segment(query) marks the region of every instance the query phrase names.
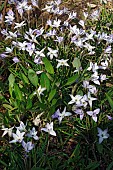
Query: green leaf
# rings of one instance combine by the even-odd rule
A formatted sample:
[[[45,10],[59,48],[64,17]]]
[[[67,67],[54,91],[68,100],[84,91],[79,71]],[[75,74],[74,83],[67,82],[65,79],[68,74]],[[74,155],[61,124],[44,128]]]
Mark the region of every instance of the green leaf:
[[[46,71],[51,74],[54,74],[54,70],[52,65],[49,60],[45,57],[44,56],[43,60],[45,67]]]
[[[111,162],[107,168],[106,170],[112,170],[113,168],[113,162]]]
[[[1,13],[4,7],[5,1],[2,5],[1,3],[0,10]]]
[[[47,73],[42,73],[41,76],[40,81],[41,87],[45,87],[47,90],[48,92],[50,88],[50,81],[46,74]]]
[[[16,96],[16,99],[20,100],[21,102],[22,98],[22,93],[20,89],[16,83],[14,85],[14,92]]]
[[[50,102],[52,100],[56,93],[56,89],[52,89],[50,93],[49,94],[48,101]]]
[[[51,79],[52,83],[54,81],[54,77],[53,79],[49,73],[46,73],[46,74],[50,81]]]
[[[77,72],[76,75],[72,76],[73,77],[68,78],[67,83],[66,82],[65,86],[70,85],[74,83],[75,83],[79,76]]]
[[[113,110],[113,101],[110,96],[106,93],[106,97],[110,105],[112,110]]]
[[[1,94],[0,95],[0,101],[5,103],[9,103],[8,102],[5,97]]]
[[[8,165],[4,162],[1,160],[0,161],[1,165],[5,165],[3,166],[8,167]],[[3,139],[2,138],[2,140],[3,140]]]
[[[26,74],[21,73],[21,77],[23,82],[25,83],[23,84],[29,84],[29,80],[28,79],[25,75]]]
[[[11,111],[12,109],[13,111],[13,107],[11,105],[7,104],[3,104],[3,107],[6,108],[6,109]]]
[[[73,67],[77,67],[76,68],[78,71],[81,66],[81,63],[79,58],[74,58],[74,59],[72,63]]]
[[[73,152],[70,157],[71,158],[76,156],[77,158],[80,154],[80,146],[81,145],[77,144]]]
[[[77,95],[79,95],[83,96],[83,91],[81,90],[80,89],[77,93]]]
[[[22,65],[19,63],[19,64],[25,75],[29,74],[28,73],[27,69]]]
[[[26,107],[26,109],[30,109],[32,106],[32,101],[28,96]]]
[[[57,99],[53,99],[51,105],[52,106],[53,106],[57,103]]]
[[[10,88],[11,87],[13,87],[14,86],[15,78],[13,74],[11,73],[8,78]]]
[[[36,102],[34,107],[32,108],[34,109],[38,108],[38,107],[44,110],[48,107],[43,103],[39,102]],[[37,106],[36,107],[36,105],[37,105]]]
[[[49,112],[47,116],[47,120],[50,116],[51,118],[51,115],[55,113],[56,107],[55,106],[51,106]]]
[[[91,162],[86,168],[86,170],[95,170],[98,166],[99,168],[100,163],[96,161],[95,162]]]
[[[98,152],[101,154],[103,153],[103,145],[101,145],[97,143],[97,146],[96,144]]]
[[[36,87],[37,87],[38,83],[38,77],[36,73],[33,69],[29,69],[28,72],[28,77],[32,84]]]

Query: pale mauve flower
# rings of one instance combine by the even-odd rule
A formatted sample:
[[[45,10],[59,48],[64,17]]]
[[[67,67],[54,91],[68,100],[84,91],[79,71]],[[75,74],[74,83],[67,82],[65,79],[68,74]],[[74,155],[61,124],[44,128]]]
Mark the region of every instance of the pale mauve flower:
[[[108,129],[103,130],[99,128],[97,128],[98,132],[97,136],[99,137],[99,144],[102,143],[103,140],[108,138],[109,136],[108,132],[107,134],[108,130]]]

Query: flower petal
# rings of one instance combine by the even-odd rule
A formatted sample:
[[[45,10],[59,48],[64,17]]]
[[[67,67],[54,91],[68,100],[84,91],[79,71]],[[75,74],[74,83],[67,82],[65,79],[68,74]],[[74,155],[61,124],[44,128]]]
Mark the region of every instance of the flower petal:
[[[56,132],[52,130],[52,131],[49,132],[51,135],[56,136]]]

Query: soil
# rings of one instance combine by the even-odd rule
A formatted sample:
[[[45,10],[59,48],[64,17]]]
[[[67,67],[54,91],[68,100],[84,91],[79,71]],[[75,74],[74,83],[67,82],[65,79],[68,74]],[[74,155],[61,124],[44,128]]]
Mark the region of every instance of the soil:
[[[100,7],[100,1],[96,0],[62,0],[62,2],[60,6],[61,8],[65,7],[69,9],[70,11],[74,11],[77,12],[77,17],[81,18],[82,16],[83,11],[86,11],[88,7],[88,3],[91,4],[92,4],[92,10],[93,10]],[[46,12],[42,12],[41,9],[44,8],[44,7],[47,3],[48,2],[53,0],[39,0],[38,2],[39,8],[40,9],[36,8],[35,9],[34,13],[38,16],[36,18],[41,22],[38,22],[39,26],[41,23],[45,23],[48,18],[50,17],[48,13]],[[7,10],[8,12],[9,7],[7,6],[8,2],[8,0],[2,1],[4,0],[0,1],[0,8],[4,3],[4,7],[0,13],[2,12],[3,16],[3,20],[0,22],[1,28],[4,28],[5,27],[5,23],[4,21]],[[112,9],[113,11],[113,0],[108,0],[108,8]],[[18,21],[16,22],[20,22],[19,21],[18,15],[16,10],[16,17]],[[30,4],[30,0],[28,0],[29,2]],[[31,17],[33,16],[32,14]]]

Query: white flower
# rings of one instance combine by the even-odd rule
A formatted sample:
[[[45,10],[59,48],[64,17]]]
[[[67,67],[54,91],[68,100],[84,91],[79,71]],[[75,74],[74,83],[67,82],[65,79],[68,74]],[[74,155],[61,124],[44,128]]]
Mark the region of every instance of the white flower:
[[[20,49],[18,50],[22,50],[25,51],[26,49],[26,45],[27,45],[26,41],[22,42],[17,42],[17,47]]]
[[[8,132],[9,137],[13,136],[12,135],[12,131],[14,127],[8,128],[3,127],[1,130],[5,131],[3,132],[2,137],[6,135]]]
[[[31,56],[35,50],[35,44],[33,43],[26,43],[27,47],[26,46],[26,50],[29,54]]]
[[[98,72],[93,72],[95,73],[91,75],[91,82],[92,80],[95,84],[100,85],[100,83],[98,79],[99,79]]]
[[[44,30],[44,28],[42,27],[40,29],[36,29],[33,31],[35,35],[36,33],[36,37],[38,37],[43,34]]]
[[[107,79],[105,74],[101,74],[100,77],[100,81],[102,82]]]
[[[91,85],[89,85],[88,88],[89,92],[91,92],[93,94],[97,94],[97,90],[98,91],[95,86]]]
[[[53,25],[52,26],[56,28],[58,28],[60,26],[61,20],[59,18],[57,21],[57,19],[53,21]]]
[[[69,26],[69,22],[68,21],[64,21],[64,24],[63,25],[67,27]]]
[[[26,125],[24,125],[24,124],[21,120],[20,122],[20,126],[18,127],[16,127],[20,132],[25,131],[26,131]]]
[[[49,53],[48,51],[47,56],[49,56],[52,61],[53,57],[56,57],[57,59],[58,55],[58,50],[54,50],[49,47],[48,46]]]
[[[35,57],[34,59],[34,63],[39,64],[43,64],[43,62],[41,58],[42,57]],[[43,71],[42,70],[42,72],[43,72]]]
[[[83,82],[83,86],[86,90],[89,86],[89,81],[84,80]]]
[[[97,92],[97,90],[95,86],[91,85],[89,85],[89,81],[85,81],[87,80],[83,81],[83,86],[85,89],[89,89],[87,90],[93,94],[96,94]]]
[[[45,8],[42,9],[42,11],[46,10],[47,12],[51,12],[53,7],[53,5],[48,6],[50,5],[46,5]]]
[[[85,109],[87,105],[87,95],[86,94],[81,98],[80,102],[81,103],[77,105],[78,107],[83,106]]]
[[[68,20],[76,18],[77,14],[77,13],[73,11],[72,13],[69,13]]]
[[[109,129],[105,129],[104,132],[102,129],[98,128],[97,127],[98,132],[97,136],[99,136],[99,144],[102,143],[103,140],[108,138],[109,136],[108,132],[107,134],[108,130]]]
[[[45,57],[45,54],[43,53],[45,49],[44,47],[41,51],[35,51],[36,55],[35,58],[40,57]]]
[[[58,118],[59,122],[59,124],[60,124],[63,118],[67,116],[71,116],[73,114],[69,112],[66,112],[66,106],[63,111],[64,112],[60,112],[59,108],[52,116],[52,118]]]
[[[96,98],[91,97],[90,91],[89,93],[88,91],[87,100],[90,106],[91,109],[92,107],[92,103],[95,99],[96,100],[98,99]]]
[[[90,16],[93,21],[95,20],[95,21],[99,19],[100,14],[100,10],[96,10],[90,15],[92,16]]]
[[[29,11],[33,9],[31,5],[28,6],[28,4],[25,8],[26,11]]]
[[[89,40],[93,40],[94,42],[94,38],[93,37],[95,33],[93,30],[90,30],[91,34],[87,33],[86,34],[86,38],[84,39]]]
[[[51,29],[48,33],[47,31],[45,38],[47,36],[50,37],[48,36],[52,36],[56,35],[56,30],[54,29],[52,31]]]
[[[37,135],[37,130],[36,132],[35,127],[33,127],[32,130],[30,130],[28,134],[27,135],[27,136],[35,139],[36,140],[40,139],[39,138]]]
[[[37,76],[38,75],[42,73],[43,73],[42,69],[41,71],[36,71]]]
[[[85,20],[86,20],[88,16],[88,12],[83,12],[83,13]]]
[[[83,46],[82,38],[80,38],[76,39],[76,36],[73,36],[71,39],[71,43],[72,41],[75,45],[76,43],[76,47],[77,46],[80,48],[84,47]]]
[[[40,95],[43,95],[43,91],[47,90],[45,89],[47,88],[42,88],[41,85],[40,85],[37,91],[40,97]]]
[[[15,63],[17,63],[21,61],[16,57],[15,57],[12,59],[14,62]]]
[[[84,113],[82,109],[78,109],[74,110],[75,113],[79,115],[80,115],[80,120],[82,120],[84,116]]]
[[[44,112],[40,113],[33,121],[34,125],[37,126],[38,126],[41,121],[40,118]]]
[[[12,53],[13,52],[13,48],[6,47],[5,51],[6,49],[5,53]]]
[[[19,28],[20,28],[26,25],[25,21],[20,22],[22,23],[15,23],[16,27],[15,25],[14,29]]]
[[[105,61],[101,62],[101,66],[99,66],[100,69],[104,69],[104,70],[108,68],[108,61],[106,59]]]
[[[33,6],[38,7],[38,2],[40,1],[36,0],[31,0],[31,2]]]
[[[25,0],[21,1],[23,2],[18,2],[17,6],[16,7],[18,11],[18,12],[22,18],[22,16],[24,11],[22,11],[26,9],[27,6],[28,8],[27,1]]]
[[[0,24],[2,21],[3,15],[1,13],[0,16]]]
[[[70,95],[70,96],[72,100],[67,104],[74,104],[75,102],[76,105],[80,105],[81,103],[81,101],[79,100],[81,100],[83,96],[77,95],[75,97],[72,95]]]
[[[107,54],[113,53],[112,52],[111,46],[109,46],[105,49],[104,53]]]
[[[55,0],[54,4],[55,3],[58,7],[61,3],[61,0]]]
[[[52,26],[52,22],[49,18],[49,20],[47,20],[47,25]]]
[[[68,66],[70,65],[66,62],[70,59],[65,60],[63,59],[60,60],[56,59],[58,61],[57,68],[59,68],[61,66]]]
[[[90,65],[87,69],[88,71],[92,71],[91,70],[95,73],[98,69],[99,68],[97,64],[98,63],[94,63],[94,65],[91,61],[90,64]]]
[[[34,42],[38,44],[39,44],[37,40],[36,39],[38,35],[33,34],[36,32],[36,28],[35,30],[32,30],[30,27],[28,33],[26,30],[26,35],[25,33],[24,38],[30,41],[30,42]]]
[[[8,34],[7,29],[3,29],[2,31],[1,29],[1,34],[6,35],[4,36],[8,36]]]
[[[56,136],[56,133],[53,129],[53,122],[49,123],[51,124],[47,123],[45,128],[41,128],[41,130],[47,132],[52,135],[55,136]]]
[[[78,37],[80,32],[79,28],[77,28],[77,25],[71,26],[70,24],[70,33],[72,34],[76,34],[77,38]]]
[[[83,20],[80,20],[79,23],[83,28],[85,28],[85,24]]]
[[[89,44],[85,42],[85,43],[84,47],[87,48],[87,49],[90,53],[95,47],[90,45],[91,44]]]
[[[9,24],[13,24],[11,23],[13,22],[15,18],[14,17],[14,13],[10,8],[8,12],[7,11],[7,16],[4,17],[6,18],[5,22]]]
[[[17,38],[17,31],[14,32],[14,33],[10,31],[9,32],[6,36],[5,40],[15,38]]]
[[[92,118],[96,123],[97,121],[97,113],[98,115],[100,111],[99,107],[98,109],[96,109],[93,111],[87,111],[87,114],[91,116],[92,116]]]
[[[61,43],[62,42],[64,38],[62,37],[60,37],[56,36],[57,39],[53,41],[55,41]]]
[[[14,140],[13,140],[8,143],[14,143],[18,142],[21,143],[24,137],[23,137],[25,133],[26,132],[22,132],[22,134],[17,128],[16,133],[17,134],[13,133],[13,135],[12,133]]]
[[[94,8],[98,5],[90,3],[89,3],[88,1],[87,6],[91,8]]]
[[[109,119],[107,120],[113,120],[113,118],[111,116],[107,115],[105,116]]]
[[[107,0],[100,0],[100,3],[102,4],[104,4],[102,3],[107,4]]]
[[[22,145],[25,151],[28,152],[34,148],[34,144],[31,143],[33,142],[27,142],[27,143],[23,141],[22,140]]]
[[[21,1],[23,2],[18,2],[18,4],[19,8],[23,8],[24,9],[27,5],[27,1],[25,0]]]

